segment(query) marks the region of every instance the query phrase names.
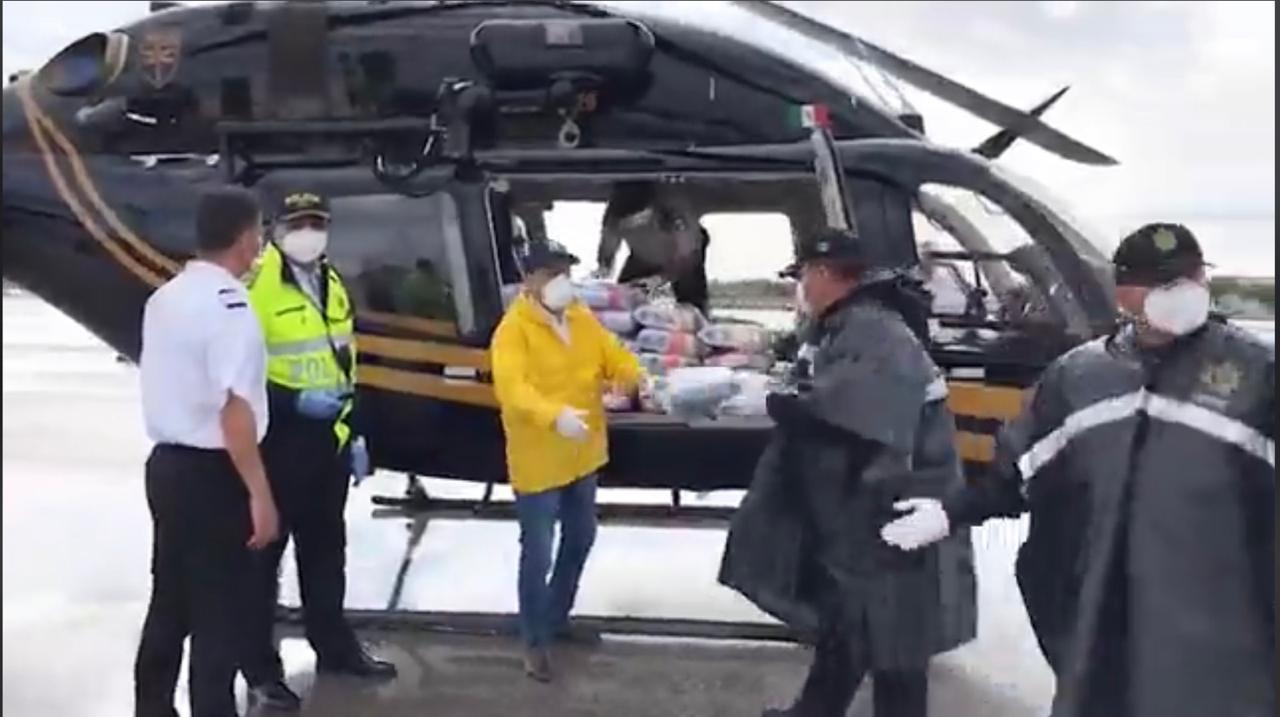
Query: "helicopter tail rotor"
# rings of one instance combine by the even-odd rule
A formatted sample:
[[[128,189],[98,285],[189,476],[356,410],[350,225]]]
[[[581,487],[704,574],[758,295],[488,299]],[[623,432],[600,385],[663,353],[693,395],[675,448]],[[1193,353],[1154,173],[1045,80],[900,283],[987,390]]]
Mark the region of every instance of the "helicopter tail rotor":
[[[1027,123],[1023,122],[1021,126],[1007,127],[989,137],[972,150],[977,154],[986,158],[994,160],[1003,154],[1015,141],[1021,137]],[[1028,111],[1027,116],[1031,118],[1038,118],[1050,107],[1054,104],[1069,90],[1071,86],[1065,86]]]

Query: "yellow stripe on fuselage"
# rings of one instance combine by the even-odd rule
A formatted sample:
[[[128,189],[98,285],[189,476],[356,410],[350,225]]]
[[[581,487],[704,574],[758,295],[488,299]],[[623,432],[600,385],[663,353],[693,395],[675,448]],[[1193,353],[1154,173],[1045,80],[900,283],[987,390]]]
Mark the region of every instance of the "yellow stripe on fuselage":
[[[154,288],[161,285],[167,277],[144,266],[108,236],[74,194],[61,170],[44,134],[44,124],[40,119],[42,114],[31,93],[30,78],[18,82],[15,90],[27,116],[29,126],[43,162],[56,192],[91,237],[101,244],[108,254],[147,285]]]

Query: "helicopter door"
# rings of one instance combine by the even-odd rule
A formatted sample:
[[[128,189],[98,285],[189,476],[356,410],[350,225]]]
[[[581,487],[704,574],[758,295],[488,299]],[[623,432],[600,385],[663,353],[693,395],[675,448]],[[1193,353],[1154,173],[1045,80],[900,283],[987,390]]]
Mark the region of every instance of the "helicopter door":
[[[810,141],[814,152],[814,168],[827,227],[849,231],[867,246],[868,254],[877,257],[888,266],[910,266],[917,262],[910,218],[911,214],[910,193],[901,187],[886,184],[880,181],[849,176],[842,163],[838,147],[825,122],[823,113],[819,109],[805,108],[806,121],[811,127]]]
[[[832,135],[826,127],[813,126],[810,140],[814,153],[814,168],[819,185],[820,195],[826,221],[828,227],[849,231],[857,235],[857,228],[854,217],[848,203],[845,179]]]

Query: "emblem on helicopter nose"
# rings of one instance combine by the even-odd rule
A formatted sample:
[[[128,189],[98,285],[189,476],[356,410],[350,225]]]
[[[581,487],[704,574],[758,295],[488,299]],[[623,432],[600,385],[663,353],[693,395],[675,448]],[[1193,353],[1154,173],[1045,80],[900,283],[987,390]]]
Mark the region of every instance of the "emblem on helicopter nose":
[[[161,30],[148,33],[142,38],[139,48],[140,71],[146,81],[156,89],[162,88],[171,82],[176,74],[181,54],[182,37],[179,30]]]

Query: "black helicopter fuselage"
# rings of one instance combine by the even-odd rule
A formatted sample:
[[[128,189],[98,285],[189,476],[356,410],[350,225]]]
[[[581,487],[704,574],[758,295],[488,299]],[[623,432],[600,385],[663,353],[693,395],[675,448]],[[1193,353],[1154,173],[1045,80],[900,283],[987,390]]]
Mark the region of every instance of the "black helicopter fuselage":
[[[1107,322],[1110,309],[1093,272],[1055,222],[984,170],[979,159],[931,147],[903,120],[850,97],[824,80],[741,43],[674,24],[618,22],[594,7],[540,3],[335,2],[331,3],[243,3],[162,11],[119,31],[87,37],[4,90],[3,275],[49,302],[131,360],[139,357],[141,313],[147,297],[194,253],[194,209],[202,190],[230,182],[253,187],[269,207],[287,190],[319,191],[350,208],[344,221],[336,211],[329,253],[338,269],[356,286],[360,423],[380,467],[493,483],[505,479],[503,440],[488,370],[487,340],[502,312],[501,286],[511,283],[509,207],[500,186],[504,180],[569,176],[666,177],[810,174],[814,156],[796,112],[808,104],[828,107],[844,167],[868,187],[852,204],[866,235],[909,242],[914,187],[933,178],[987,190],[1038,233],[1072,295],[1062,345]],[[612,461],[605,484],[700,489],[745,487],[769,427],[750,422],[689,426],[651,417],[619,420],[611,429]],[[382,260],[418,240],[440,244],[427,252],[454,281],[444,313],[405,308],[413,260]],[[1009,372],[1008,387],[977,386],[974,435],[989,439],[992,419],[1005,415],[1038,366],[1062,348],[1056,343]],[[589,56],[556,72],[533,47],[525,57],[520,44],[533,35],[546,47],[565,42]],[[965,456],[980,462],[991,455],[971,442]]]

